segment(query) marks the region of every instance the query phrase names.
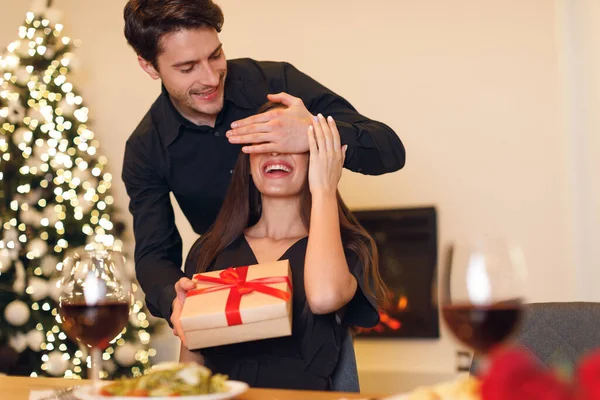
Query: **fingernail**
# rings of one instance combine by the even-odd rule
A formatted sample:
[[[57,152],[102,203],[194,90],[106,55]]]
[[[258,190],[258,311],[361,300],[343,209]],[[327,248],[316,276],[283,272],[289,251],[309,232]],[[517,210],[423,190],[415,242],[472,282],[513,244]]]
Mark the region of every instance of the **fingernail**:
[[[318,115],[318,118],[323,119],[324,118],[322,114],[320,112]]]
[[[318,121],[318,117],[317,116],[313,116],[314,121]]]
[[[328,116],[327,119],[329,122],[333,122],[333,118],[330,116]]]
[[[232,131],[230,130],[229,129],[226,133],[226,137],[229,137],[230,136]]]
[[[313,131],[313,127],[311,124],[308,128],[309,131]]]
[[[235,129],[238,125],[238,123],[237,122],[233,122],[231,125],[231,127]]]

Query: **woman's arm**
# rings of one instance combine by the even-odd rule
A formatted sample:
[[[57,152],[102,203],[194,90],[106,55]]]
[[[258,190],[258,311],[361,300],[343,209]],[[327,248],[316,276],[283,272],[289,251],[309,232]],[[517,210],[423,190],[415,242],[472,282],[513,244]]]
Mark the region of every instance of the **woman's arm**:
[[[317,119],[309,129],[309,148],[310,152],[309,177],[309,184],[312,196],[312,206],[304,275],[307,301],[312,312],[316,314],[325,314],[337,311],[349,302],[355,294],[357,287],[357,282],[354,276],[350,273],[346,259],[341,238],[337,193],[337,187],[341,174],[346,147],[342,149],[339,135],[334,121],[330,117],[327,122],[320,114]]]

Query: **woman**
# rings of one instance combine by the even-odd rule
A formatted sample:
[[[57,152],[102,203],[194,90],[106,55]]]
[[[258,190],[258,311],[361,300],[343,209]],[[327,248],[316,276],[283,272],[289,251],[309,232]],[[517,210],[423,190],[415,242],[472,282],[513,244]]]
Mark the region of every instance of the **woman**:
[[[377,299],[383,299],[385,290],[378,271],[376,248],[372,239],[358,223],[340,198],[337,187],[342,171],[346,148],[341,146],[340,137],[333,119],[319,115],[308,130],[309,154],[240,154],[225,200],[213,227],[193,245],[185,265],[186,275],[190,278],[194,273],[224,269],[230,266],[250,265],[288,259],[292,269],[293,293],[293,321],[292,336],[207,348],[202,350],[205,365],[216,372],[227,374],[232,379],[244,381],[256,387],[327,390],[339,357],[341,336],[351,326],[371,327],[378,323]],[[259,112],[278,112],[282,104],[264,105]],[[182,347],[182,359],[189,360],[191,353]]]

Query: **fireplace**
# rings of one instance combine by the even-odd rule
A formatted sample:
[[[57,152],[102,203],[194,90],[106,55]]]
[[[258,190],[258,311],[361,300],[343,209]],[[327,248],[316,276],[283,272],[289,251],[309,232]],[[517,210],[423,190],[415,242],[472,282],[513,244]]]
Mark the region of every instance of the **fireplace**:
[[[381,276],[390,290],[389,305],[380,310],[381,322],[374,328],[359,330],[356,336],[374,338],[384,337],[407,338],[439,338],[439,318],[436,298],[437,294],[437,276],[436,272],[437,260],[437,221],[435,207],[412,208],[352,211],[359,221],[375,240],[378,247]]]

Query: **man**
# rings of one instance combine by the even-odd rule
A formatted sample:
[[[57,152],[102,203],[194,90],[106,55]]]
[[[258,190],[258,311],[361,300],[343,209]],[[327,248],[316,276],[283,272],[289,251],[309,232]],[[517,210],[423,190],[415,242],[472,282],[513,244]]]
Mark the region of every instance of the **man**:
[[[172,192],[195,232],[201,235],[213,223],[225,194],[240,148],[245,152],[299,153],[308,151],[307,129],[313,114],[331,115],[336,121],[343,143],[348,145],[345,167],[353,171],[376,175],[394,171],[404,167],[405,150],[397,135],[387,126],[362,116],[345,100],[287,63],[259,62],[249,59],[227,60],[218,35],[225,20],[220,8],[210,0],[129,0],[124,9],[125,36],[137,54],[140,66],[151,78],[162,80],[162,92],[126,143],[123,177],[130,200],[130,210],[133,215],[136,245],[135,258],[137,277],[145,293],[148,307],[151,312],[168,320],[181,304],[176,301],[175,285],[182,276],[182,242],[176,227],[170,197]],[[254,117],[257,109],[268,100],[287,104],[287,110],[278,109]]]

